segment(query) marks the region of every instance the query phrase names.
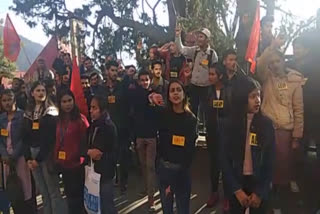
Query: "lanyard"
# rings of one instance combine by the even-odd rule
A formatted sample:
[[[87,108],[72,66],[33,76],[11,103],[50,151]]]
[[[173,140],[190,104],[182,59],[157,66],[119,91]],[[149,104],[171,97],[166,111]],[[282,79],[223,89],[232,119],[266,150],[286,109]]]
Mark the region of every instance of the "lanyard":
[[[65,134],[67,133],[69,124],[69,121],[68,121],[64,129],[63,130],[62,123],[61,121],[60,124],[60,129],[59,131],[60,135],[60,148],[63,148],[64,146],[64,142]]]

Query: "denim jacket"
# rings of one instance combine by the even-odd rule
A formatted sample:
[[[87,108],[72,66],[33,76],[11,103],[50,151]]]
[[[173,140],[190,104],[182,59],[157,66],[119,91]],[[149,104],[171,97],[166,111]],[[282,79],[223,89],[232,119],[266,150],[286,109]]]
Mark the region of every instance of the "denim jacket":
[[[1,157],[9,158],[9,157],[15,160],[19,157],[23,155],[22,131],[23,127],[23,111],[19,110],[18,109],[15,113],[13,118],[11,122],[11,131],[10,135],[11,137],[13,150],[13,154],[10,156],[7,151],[7,147],[6,142],[7,137],[3,136],[0,136],[0,153]],[[6,112],[0,115],[0,129],[7,129],[8,121],[8,116]]]

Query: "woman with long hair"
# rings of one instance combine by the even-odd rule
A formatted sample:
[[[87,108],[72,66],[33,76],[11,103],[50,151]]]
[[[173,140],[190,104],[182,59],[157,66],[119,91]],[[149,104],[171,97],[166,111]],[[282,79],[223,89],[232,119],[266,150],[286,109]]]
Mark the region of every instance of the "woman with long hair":
[[[27,108],[24,114],[24,131],[23,135],[24,145],[26,149],[25,152],[25,156],[29,167],[32,171],[36,184],[42,196],[44,214],[66,213],[67,209],[66,205],[60,193],[59,184],[59,178],[57,173],[53,166],[53,154],[55,142],[56,128],[56,120],[58,115],[58,111],[57,109],[47,96],[47,92],[44,83],[40,82],[35,82],[31,87],[29,101]]]
[[[25,159],[23,155],[22,139],[23,119],[23,111],[17,109],[16,104],[16,99],[15,95],[13,91],[9,89],[5,89],[5,90],[1,92],[1,108],[5,112],[0,115],[0,127],[1,131],[0,142],[0,152],[1,158],[5,165],[6,170],[9,174],[13,170],[15,170],[20,180],[22,189],[24,194],[24,200],[10,201],[15,214],[31,213],[30,214],[36,213],[35,200],[34,192],[32,188],[32,182],[31,173],[26,163]],[[9,169],[12,167],[13,169]]]
[[[261,98],[260,97],[260,87],[259,83],[251,78],[244,78],[241,83],[234,88],[233,109],[230,113],[230,117],[228,118],[223,132],[220,147],[221,162],[222,166],[224,186],[229,187],[224,191],[230,202],[230,214],[244,214],[248,208],[250,213],[257,213],[262,214],[266,213],[266,202],[270,190],[270,186],[272,179],[272,167],[275,143],[274,131],[272,123],[269,119],[260,113]]]
[[[61,170],[64,187],[64,191],[67,197],[67,201],[69,210],[69,214],[80,214],[84,213],[83,199],[84,181],[84,176],[85,172],[83,163],[84,159],[83,151],[86,147],[86,131],[89,126],[89,124],[85,116],[80,113],[79,109],[75,103],[75,98],[73,93],[69,90],[59,92],[58,97],[58,101],[59,117],[57,122],[56,135],[56,141],[54,153],[54,158],[56,162]]]
[[[182,83],[178,80],[174,80],[169,83],[167,101],[167,107],[156,107],[159,118],[159,135],[158,158],[158,173],[159,185],[162,208],[164,214],[169,214],[173,213],[173,200],[175,197],[178,213],[185,214],[191,213],[189,209],[191,189],[191,180],[190,169],[195,149],[196,133],[196,119],[194,115],[190,110],[188,104],[185,89]],[[149,100],[155,105],[160,106],[164,103],[161,95],[153,93],[149,96]]]

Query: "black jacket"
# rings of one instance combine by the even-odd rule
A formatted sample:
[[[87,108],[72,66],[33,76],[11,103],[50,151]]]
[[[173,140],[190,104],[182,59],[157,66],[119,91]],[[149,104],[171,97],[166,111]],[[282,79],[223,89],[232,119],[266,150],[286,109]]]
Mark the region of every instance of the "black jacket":
[[[91,149],[95,148],[100,150],[103,154],[100,160],[96,161],[93,161],[95,165],[94,166],[95,172],[101,174],[101,181],[110,180],[114,177],[115,173],[116,160],[115,157],[115,148],[117,140],[117,133],[116,128],[109,115],[105,114],[98,120],[93,122],[89,128],[88,139],[88,148]]]

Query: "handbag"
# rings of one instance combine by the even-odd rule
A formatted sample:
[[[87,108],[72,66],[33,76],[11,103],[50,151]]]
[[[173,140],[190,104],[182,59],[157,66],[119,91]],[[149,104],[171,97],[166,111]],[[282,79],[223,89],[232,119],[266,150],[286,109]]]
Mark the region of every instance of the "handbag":
[[[21,181],[17,174],[15,166],[15,163],[11,162],[9,165],[10,171],[9,169],[9,174],[6,180],[6,186],[5,190],[9,201],[14,202],[24,201],[24,192],[23,190]]]

